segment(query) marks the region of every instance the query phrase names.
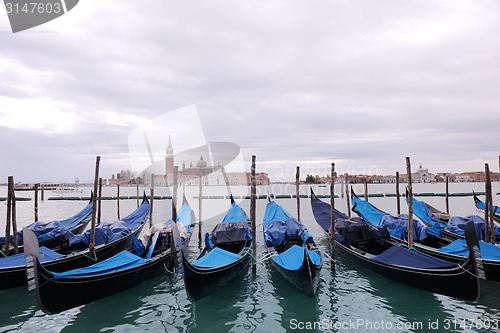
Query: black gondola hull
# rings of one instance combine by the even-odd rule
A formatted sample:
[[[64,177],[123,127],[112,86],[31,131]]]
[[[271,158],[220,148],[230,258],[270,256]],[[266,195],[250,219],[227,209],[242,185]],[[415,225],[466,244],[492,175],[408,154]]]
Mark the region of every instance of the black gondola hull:
[[[247,271],[252,259],[248,248],[246,248],[246,254],[237,260],[229,264],[214,268],[200,268],[192,265],[182,252],[182,262],[185,287],[188,297],[192,302],[197,301],[209,295],[222,288],[235,278]]]
[[[36,260],[35,266],[35,274],[37,277],[37,288],[36,288],[38,304],[43,311],[48,314],[54,314],[82,305],[95,301],[119,292],[133,287],[153,277],[164,265],[168,265],[171,259],[170,250],[165,253],[140,266],[130,269],[108,274],[77,278],[71,278],[53,279],[53,275],[48,271]]]
[[[309,258],[309,256],[305,252],[303,263],[299,270],[289,270],[283,267],[275,262],[271,259],[273,265],[282,277],[299,290],[309,296],[314,297],[317,291],[319,285],[321,265],[314,265]]]
[[[473,264],[470,260],[466,260],[463,264],[455,268],[443,269],[420,269],[394,265],[385,264],[373,261],[352,249],[336,241],[336,248],[349,257],[358,264],[384,276],[391,280],[417,288],[431,292],[466,300],[474,301],[478,299],[480,295],[480,283],[475,274],[475,270]]]

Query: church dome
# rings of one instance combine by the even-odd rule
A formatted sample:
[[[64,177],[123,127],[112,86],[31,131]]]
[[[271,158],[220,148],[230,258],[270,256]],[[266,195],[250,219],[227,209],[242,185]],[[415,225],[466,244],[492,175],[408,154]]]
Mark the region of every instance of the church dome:
[[[202,156],[201,156],[199,161],[197,162],[196,167],[199,168],[203,168],[207,167],[207,163],[204,161]]]

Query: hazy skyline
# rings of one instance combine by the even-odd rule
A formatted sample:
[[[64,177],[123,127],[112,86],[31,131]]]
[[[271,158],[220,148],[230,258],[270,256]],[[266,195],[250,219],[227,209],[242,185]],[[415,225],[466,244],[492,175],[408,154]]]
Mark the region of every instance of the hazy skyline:
[[[82,1],[70,12],[49,23],[12,35],[5,10],[0,10],[0,129],[1,148],[0,182],[5,182],[9,174],[21,182],[92,180],[96,154],[101,156],[101,176],[106,178],[134,165],[129,153],[129,136],[144,123],[177,109],[195,104],[205,142],[230,142],[239,145],[244,166],[249,170],[251,155],[257,155],[257,171],[268,172],[272,181],[294,180],[296,166],[301,166],[301,176],[329,174],[330,163],[334,162],[341,173],[393,174],[405,172],[405,156],[410,156],[414,171],[421,164],[431,172],[484,171],[484,163],[489,163],[491,171],[498,171],[500,99],[497,89],[500,85],[500,4],[496,1],[280,1],[192,1],[188,2],[150,0],[146,2],[123,1],[119,3]],[[155,141],[156,155],[165,150],[168,143]],[[182,151],[183,143],[173,140],[174,149]]]

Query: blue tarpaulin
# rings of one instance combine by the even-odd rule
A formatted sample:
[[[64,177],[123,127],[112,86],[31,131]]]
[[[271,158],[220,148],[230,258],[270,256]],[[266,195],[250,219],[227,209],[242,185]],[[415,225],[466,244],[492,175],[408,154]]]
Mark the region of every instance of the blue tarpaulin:
[[[293,245],[285,251],[281,253],[277,256],[272,259],[275,263],[288,270],[298,270],[302,266],[304,259],[304,248],[297,245]]]
[[[438,224],[443,228],[446,227],[446,223],[444,222],[434,215],[432,213],[429,209],[426,203],[423,202],[415,199],[416,198],[412,198],[412,209],[414,214],[421,220],[425,223],[431,226],[437,223]],[[408,202],[408,198],[406,198],[407,203]]]
[[[148,260],[137,256],[127,251],[122,251],[114,256],[103,261],[86,267],[59,273],[53,272],[55,280],[56,279],[89,276],[96,275],[105,274],[138,266],[146,262]]]
[[[24,253],[14,254],[9,256],[0,258],[0,268],[14,267],[21,266],[25,266],[26,264]],[[64,256],[43,246],[39,248],[39,253],[43,255],[39,259],[41,263],[48,261],[60,258]]]
[[[301,242],[306,242],[313,243],[313,237],[308,232],[304,225],[293,218],[287,213],[275,202],[272,201],[267,204],[263,222],[264,232],[264,238],[267,246],[273,246],[279,253],[282,249],[283,243],[287,237],[291,237],[298,236]]]
[[[313,214],[317,222],[322,228],[325,232],[329,232],[331,224],[331,205],[323,201],[318,198],[311,198],[311,203]],[[343,219],[345,220],[350,218],[347,215],[335,209],[335,219]]]
[[[404,247],[395,245],[390,248],[379,255],[370,259],[373,261],[386,264],[404,266],[406,267],[431,269],[455,267],[459,265],[456,263],[450,262],[433,257]]]
[[[467,249],[466,241],[462,239],[457,239],[451,243],[446,246],[439,249],[439,253],[440,252],[456,255],[464,256],[468,256],[469,252],[468,247]],[[494,245],[480,240],[480,254],[483,259],[496,260],[500,260],[500,247]]]
[[[92,204],[90,203],[82,210],[73,216],[67,219],[58,221],[44,222],[39,221],[31,224],[26,227],[34,232],[39,242],[41,242],[67,233],[87,218],[91,214],[92,208]],[[18,245],[23,245],[22,231],[17,232]],[[5,244],[5,237],[0,237],[0,244]],[[10,238],[10,242],[13,242],[13,238],[11,234]]]
[[[149,212],[150,204],[147,202],[143,202],[136,210],[121,220],[111,223],[100,223],[95,228],[95,245],[106,244],[125,236],[136,230],[143,222],[146,218]],[[90,230],[87,230],[80,235],[72,235],[69,241],[71,245],[81,240],[86,246],[89,246],[90,240]]]
[[[194,266],[204,268],[209,268],[220,267],[226,265],[239,259],[242,257],[238,254],[233,253],[217,247],[215,248],[202,257],[194,261],[193,264]]]

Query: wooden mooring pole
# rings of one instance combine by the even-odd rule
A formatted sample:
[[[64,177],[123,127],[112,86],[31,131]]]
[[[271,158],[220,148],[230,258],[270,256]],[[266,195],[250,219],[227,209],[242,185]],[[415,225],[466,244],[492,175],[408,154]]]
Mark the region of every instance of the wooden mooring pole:
[[[10,240],[9,242],[11,228],[12,210],[12,200],[11,183],[13,184],[12,176],[8,176],[7,202],[7,213],[6,217],[5,234],[5,241],[3,251],[4,256],[9,256],[10,248]]]
[[[368,184],[366,180],[364,182],[364,200],[367,201],[368,201],[369,196],[368,191]]]
[[[399,176],[399,172],[396,172],[396,193],[397,211],[397,212],[398,217],[401,213],[400,195],[399,182],[400,184]]]
[[[449,178],[450,177],[446,176],[446,180],[445,195],[446,212],[448,215],[450,210],[449,207]]]
[[[95,194],[92,198],[93,207],[92,205],[91,225],[90,236],[89,252],[92,257],[94,257],[95,234],[96,218],[96,211],[97,199],[96,201],[97,196]],[[95,171],[94,186],[94,193],[97,193],[98,188],[99,172],[100,156],[97,156],[96,159]]]
[[[150,204],[149,223],[149,227],[151,228],[153,224],[153,212],[154,194],[154,174],[151,174],[150,185]]]
[[[34,221],[37,222],[38,222],[38,199],[39,185],[41,184],[36,183],[34,189]]]
[[[97,223],[100,223],[101,221],[101,217],[102,205],[101,207],[102,201],[101,202],[102,194],[102,179],[100,176],[99,180],[99,184],[98,193],[93,193],[94,196],[97,196],[98,211],[97,212]]]
[[[256,181],[255,177],[256,171],[256,156],[252,154],[251,175],[251,193],[250,210],[250,214],[252,234],[253,239],[252,244],[252,249],[253,257],[257,259],[257,248],[256,243],[257,245],[256,222]],[[253,272],[256,273],[256,265],[254,262],[253,268]]]
[[[18,254],[18,248],[17,229],[17,218],[16,211],[17,213],[16,206],[16,199],[14,185],[14,180],[12,175],[9,183],[10,183],[11,198],[12,206],[11,214],[12,218],[12,230],[13,238],[14,254]]]
[[[344,174],[345,182],[345,194],[347,209],[348,215],[350,219],[351,216],[351,197],[349,192],[348,179],[348,174],[346,173]]]
[[[117,219],[120,220],[120,184],[117,184]]]
[[[177,222],[177,201],[178,181],[178,166],[175,166],[174,169],[173,191],[172,198],[172,221]]]
[[[494,222],[492,212],[493,212],[492,197],[492,191],[491,180],[489,166],[486,162],[485,167],[485,197],[486,195],[485,202],[485,241],[494,244]]]
[[[203,185],[202,183],[203,175],[202,168],[200,168],[199,173],[199,197],[198,195],[199,201],[199,214],[198,233],[198,246],[201,251],[202,245],[202,189]]]
[[[412,198],[412,184],[411,169],[410,158],[406,157],[407,176],[408,196],[408,207],[409,211],[408,218],[408,247],[410,250],[413,246],[413,230],[412,221],[413,217]]]
[[[331,163],[331,174],[330,195],[331,215],[330,238],[330,255],[331,259],[330,261],[331,265],[331,269],[334,270],[335,268],[335,263],[334,259],[335,253],[335,201],[335,195],[334,190],[336,174],[335,171],[335,163]]]
[[[299,181],[300,175],[300,166],[297,166],[296,169],[296,178],[295,176],[296,184],[296,194],[297,212],[297,220],[300,221],[300,192],[299,185],[300,179]]]

